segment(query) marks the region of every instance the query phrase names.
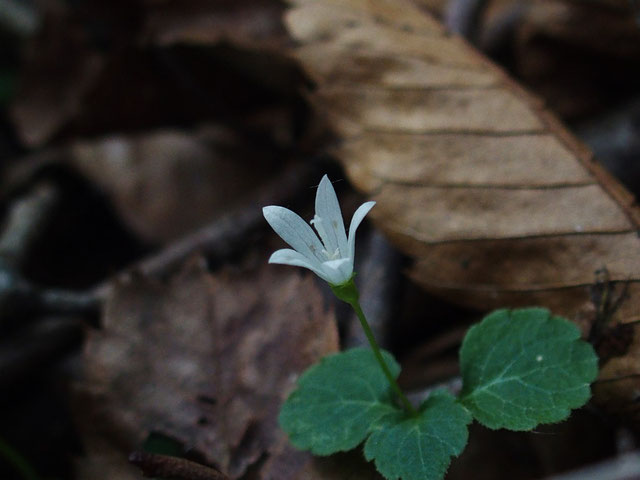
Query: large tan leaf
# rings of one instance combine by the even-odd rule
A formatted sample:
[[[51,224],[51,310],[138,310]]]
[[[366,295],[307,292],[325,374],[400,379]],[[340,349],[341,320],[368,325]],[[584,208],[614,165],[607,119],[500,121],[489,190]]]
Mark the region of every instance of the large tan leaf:
[[[640,319],[638,288],[640,277],[640,241],[637,234],[640,216],[631,196],[592,160],[591,154],[560,125],[544,106],[456,36],[452,36],[415,4],[402,0],[298,1],[287,17],[289,30],[300,44],[295,53],[318,87],[311,96],[342,141],[335,151],[353,184],[378,203],[371,216],[400,249],[415,259],[410,273],[424,288],[454,302],[483,309],[538,303],[573,318],[591,304],[590,288],[596,281],[596,271],[605,268],[611,281],[626,285],[628,296],[617,311],[592,308],[590,322],[607,316],[626,323]],[[603,367],[602,379],[632,375],[626,380],[602,383],[598,390],[600,398],[619,402],[617,410],[632,410],[640,369],[640,347],[637,341],[627,350],[634,334],[627,330],[621,347]]]

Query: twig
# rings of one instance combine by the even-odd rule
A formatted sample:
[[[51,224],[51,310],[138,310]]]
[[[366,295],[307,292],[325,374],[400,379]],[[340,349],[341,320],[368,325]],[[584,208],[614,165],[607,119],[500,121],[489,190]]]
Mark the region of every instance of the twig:
[[[96,314],[99,309],[99,299],[93,295],[93,292],[75,292],[59,289],[47,289],[36,286],[8,269],[0,261],[0,326],[4,326],[21,321],[27,316],[50,315],[69,315],[90,316]]]
[[[97,305],[96,299],[91,295],[62,290],[41,288],[33,284],[23,277],[20,272],[25,262],[31,247],[35,241],[42,233],[59,201],[59,192],[52,184],[42,183],[37,185],[22,197],[14,201],[9,209],[0,240],[0,325],[4,325],[9,321],[15,321],[32,314],[83,314],[95,312]]]
[[[41,221],[46,219],[53,200],[51,194],[38,190],[16,203],[9,217],[9,221],[0,241],[0,325],[10,318],[15,319],[34,314],[66,314],[91,315],[97,312],[102,301],[107,297],[116,281],[127,278],[132,272],[160,277],[170,273],[188,257],[197,252],[205,255],[211,263],[223,261],[249,243],[252,235],[266,226],[263,219],[261,207],[270,203],[281,204],[294,201],[316,183],[322,169],[328,166],[323,160],[316,160],[299,163],[286,169],[271,182],[257,192],[249,202],[203,228],[167,247],[158,253],[143,260],[93,289],[83,292],[75,292],[58,289],[44,289],[30,283],[17,273],[16,269],[22,262],[32,240],[41,230]]]
[[[209,225],[178,241],[156,254],[143,260],[93,289],[83,292],[75,292],[58,289],[43,289],[27,281],[16,270],[22,263],[32,241],[42,228],[42,222],[47,218],[56,197],[48,188],[37,189],[14,205],[7,226],[0,240],[0,325],[8,319],[37,314],[67,314],[90,315],[96,313],[100,304],[109,294],[116,280],[127,278],[132,272],[159,277],[167,275],[191,255],[197,252],[205,255],[211,263],[223,261],[249,243],[253,234],[264,228],[266,224],[263,219],[261,207],[270,203],[282,204],[294,201],[300,196],[307,193],[317,180],[322,169],[326,169],[327,163],[317,160],[299,163],[286,169],[271,182],[254,194],[252,200]]]
[[[0,241],[0,256],[6,264],[18,270],[23,264],[30,248],[35,240],[41,233],[53,210],[57,206],[59,199],[59,194],[56,188],[47,182],[36,186],[26,195],[14,202],[9,210]]]
[[[0,387],[5,388],[16,380],[30,374],[79,345],[82,337],[82,328],[79,319],[38,316],[44,314],[84,314],[95,311],[97,304],[95,299],[85,295],[61,290],[40,288],[23,278],[20,271],[25,262],[32,244],[41,235],[52,212],[58,203],[59,193],[52,184],[42,183],[37,185],[25,195],[13,202],[8,212],[3,231],[0,237],[0,327],[5,328],[0,343]],[[28,316],[39,319],[39,323],[27,323],[22,320]]]
[[[135,451],[129,457],[129,461],[133,464],[141,468],[145,477],[153,477],[170,478],[178,480],[229,480],[229,477],[209,467],[181,458],[138,451]]]
[[[33,183],[39,172],[48,167],[65,165],[65,161],[71,154],[69,147],[53,147],[7,160],[7,167],[0,179],[0,201],[4,203],[23,189],[25,185],[29,185]]]
[[[90,292],[77,292],[59,289],[35,289],[36,296],[34,300],[39,308],[39,311],[44,313],[67,314],[77,314],[81,315],[97,313],[99,305],[99,299]]]
[[[262,207],[269,204],[289,204],[302,194],[308,193],[308,189],[318,181],[320,170],[323,164],[318,162],[302,162],[288,169],[256,193],[251,200],[241,207],[232,211],[209,225],[181,239],[157,253],[137,263],[106,282],[97,286],[92,293],[96,298],[104,299],[118,280],[125,279],[132,273],[162,277],[171,272],[187,258],[197,252],[204,255],[210,262],[215,263],[226,259],[231,255],[241,250],[250,240],[253,234],[263,229],[267,225],[262,216]]]

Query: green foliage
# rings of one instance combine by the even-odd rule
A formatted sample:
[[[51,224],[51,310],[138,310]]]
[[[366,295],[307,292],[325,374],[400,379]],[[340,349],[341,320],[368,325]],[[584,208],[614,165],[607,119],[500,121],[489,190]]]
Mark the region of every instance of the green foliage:
[[[280,425],[289,434],[291,443],[301,449],[311,450],[314,454],[323,455],[353,449],[363,441],[375,425],[386,416],[398,414],[398,410],[394,404],[390,387],[371,350],[363,348],[357,348],[348,351],[327,356],[306,371],[298,381],[298,388],[289,397],[283,406],[279,418]],[[388,352],[382,353],[393,375],[397,377],[401,368]]]
[[[363,348],[358,348],[328,356],[305,372],[300,378],[297,389],[289,397],[282,408],[279,419],[281,426],[290,436],[291,442],[299,448],[310,450],[316,454],[325,455],[354,448],[366,439],[365,454],[368,460],[374,460],[379,471],[389,479],[402,478],[406,480],[438,480],[444,475],[452,457],[460,453],[467,441],[467,426],[472,420],[471,414],[448,393],[436,392],[423,403],[417,416],[411,416],[395,404],[391,388],[371,350]],[[382,353],[394,376],[399,374],[400,368],[389,352]]]
[[[413,415],[395,403],[392,389],[371,349],[359,348],[328,356],[305,372],[298,381],[298,388],[288,397],[278,419],[294,445],[320,455],[326,455],[354,448],[363,442],[365,458],[374,461],[379,472],[389,480],[440,480],[444,476],[452,458],[462,452],[468,440],[468,425],[474,418],[487,427],[529,430],[540,424],[560,421],[568,416],[571,409],[582,406],[590,396],[590,383],[596,378],[598,361],[591,345],[581,340],[578,327],[560,317],[553,317],[547,309],[530,308],[514,310],[497,310],[469,330],[460,353],[463,388],[459,399],[444,391],[434,392]],[[398,376],[400,368],[389,352],[381,352],[393,378]]]
[[[364,451],[367,460],[375,460],[376,469],[388,479],[421,480],[438,480],[443,477],[450,463],[451,457],[459,455],[466,445],[468,436],[467,425],[472,421],[472,417],[466,409],[459,404],[451,394],[444,392],[435,392],[422,404],[417,417],[407,417],[400,414],[382,419],[366,442]]]
[[[479,422],[492,429],[530,430],[540,424],[558,422],[568,417],[571,409],[584,405],[590,396],[590,384],[597,376],[597,358],[592,347],[580,339],[580,330],[566,319],[552,316],[548,310],[540,308],[529,308],[514,310],[498,310],[485,317],[481,323],[471,328],[465,337],[460,353],[461,370],[463,378],[463,389],[460,400]]]

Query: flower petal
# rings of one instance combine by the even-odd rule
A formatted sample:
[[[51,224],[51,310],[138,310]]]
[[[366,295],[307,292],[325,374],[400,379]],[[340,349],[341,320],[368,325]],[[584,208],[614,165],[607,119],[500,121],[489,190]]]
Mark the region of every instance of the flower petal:
[[[343,258],[339,259],[323,262],[322,266],[325,273],[330,279],[326,280],[333,285],[340,285],[345,283],[353,276],[353,262],[351,258]]]
[[[281,249],[274,252],[269,259],[269,263],[297,266],[309,269],[324,280],[329,282],[329,280],[323,268],[322,263],[313,259],[313,261],[300,253],[292,249]]]
[[[286,208],[278,206],[267,206],[263,208],[263,214],[266,220],[277,234],[294,249],[310,260],[315,259],[320,262],[325,259],[322,253],[323,247],[317,236],[309,225],[297,214]]]
[[[322,239],[326,249],[329,254],[333,254],[339,248],[340,257],[348,257],[348,244],[342,215],[339,203],[333,186],[327,175],[324,175],[317,189],[315,202],[316,216],[320,218],[321,225],[314,218],[316,227]]]
[[[349,250],[349,254],[353,263],[355,256],[355,243],[356,231],[358,227],[364,218],[367,214],[373,207],[377,203],[374,201],[370,201],[364,203],[357,209],[352,218],[349,229],[348,246]]]

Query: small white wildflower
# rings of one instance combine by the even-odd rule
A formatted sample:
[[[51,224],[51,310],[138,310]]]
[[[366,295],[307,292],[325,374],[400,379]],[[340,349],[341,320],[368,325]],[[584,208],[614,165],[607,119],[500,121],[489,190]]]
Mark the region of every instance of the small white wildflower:
[[[301,217],[289,209],[278,206],[268,206],[263,208],[264,217],[277,234],[294,249],[279,249],[270,256],[269,263],[285,264],[307,268],[332,285],[342,285],[348,282],[353,276],[356,230],[366,215],[376,203],[371,201],[360,206],[354,214],[350,224],[348,239],[346,233],[339,203],[334,189],[328,177],[324,175],[317,189],[315,205],[316,213],[311,223],[319,234],[317,236],[313,230]]]

